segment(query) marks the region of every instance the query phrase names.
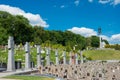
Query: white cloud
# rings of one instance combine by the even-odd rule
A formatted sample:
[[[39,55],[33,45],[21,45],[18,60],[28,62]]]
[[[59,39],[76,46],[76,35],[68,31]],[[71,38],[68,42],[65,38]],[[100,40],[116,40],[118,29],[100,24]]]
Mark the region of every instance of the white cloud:
[[[115,34],[111,36],[110,41],[112,43],[119,43],[120,45],[120,34]]]
[[[111,39],[109,37],[105,35],[101,35],[102,39],[104,39],[109,41]]]
[[[97,36],[97,31],[94,30],[94,29],[83,27],[74,27],[71,29],[67,29],[70,31],[76,34],[79,34],[85,37],[89,37],[94,35]],[[101,35],[102,39],[108,40],[107,41],[111,44],[120,44],[120,34],[115,34],[113,35],[112,35],[109,37],[105,35]]]
[[[115,35],[111,35],[111,37],[105,36],[106,35],[101,35],[102,39],[104,39],[108,41],[109,43],[114,44],[120,44],[120,34],[113,34]]]
[[[110,0],[99,0],[99,3],[104,4],[106,4],[112,1]]]
[[[43,20],[39,14],[26,13],[25,11],[17,7],[13,7],[8,5],[0,5],[0,11],[5,11],[10,13],[14,15],[22,15],[27,18],[30,22],[30,24],[34,26],[35,25],[41,26],[44,27],[48,27],[50,26],[46,23],[47,22]]]
[[[116,5],[120,4],[120,0],[99,0],[98,2],[102,4],[107,4],[108,3],[112,5]]]
[[[92,3],[94,1],[92,0],[88,0],[88,2]]]
[[[64,8],[65,6],[66,5],[61,5],[60,8]]]
[[[107,41],[111,44],[120,44],[120,34],[114,34],[109,37],[104,35],[101,35],[102,39],[108,40]]]
[[[114,0],[113,5],[115,5],[120,4],[120,0]]]
[[[71,29],[67,29],[70,31],[74,33],[79,34],[83,36],[88,37],[93,35],[97,35],[97,32],[92,29],[84,27],[78,28],[79,27],[74,27]]]
[[[80,1],[78,0],[77,0],[73,3],[77,6],[78,6]]]

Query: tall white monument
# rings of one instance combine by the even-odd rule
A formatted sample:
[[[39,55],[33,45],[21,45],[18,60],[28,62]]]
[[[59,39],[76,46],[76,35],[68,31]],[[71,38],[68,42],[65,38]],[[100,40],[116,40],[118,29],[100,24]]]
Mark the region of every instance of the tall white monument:
[[[99,45],[100,49],[103,48],[102,43],[102,39],[101,35],[99,35],[99,39],[100,45],[99,43],[100,47]]]
[[[28,70],[31,68],[30,63],[31,63],[30,58],[30,46],[28,42],[26,42],[25,47],[25,53],[26,51],[25,58],[25,69]]]
[[[41,50],[40,45],[37,45],[37,66],[38,68],[41,64]]]
[[[98,28],[98,32],[99,40],[99,47],[100,49],[103,48],[102,45],[102,41],[101,32],[101,28]]]
[[[12,36],[9,36],[8,43],[8,60],[7,67],[7,71],[15,71],[15,67],[14,54],[14,41]]]

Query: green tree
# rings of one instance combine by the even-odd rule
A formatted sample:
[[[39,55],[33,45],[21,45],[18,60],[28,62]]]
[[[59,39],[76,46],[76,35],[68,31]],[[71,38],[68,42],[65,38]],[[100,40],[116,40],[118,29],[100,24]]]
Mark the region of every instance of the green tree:
[[[95,36],[91,36],[91,46],[94,47],[99,47],[99,37]]]
[[[7,44],[8,35],[6,30],[2,27],[0,25],[0,45],[3,45]]]
[[[4,30],[3,33],[4,31],[3,35],[6,35],[5,38],[6,39],[2,38],[3,39],[6,41],[7,41],[8,36],[13,36],[15,41],[15,43],[19,44],[19,43],[23,42],[21,43],[25,43],[25,41],[32,41],[32,39],[33,39],[31,35],[32,35],[33,31],[32,27],[30,25],[28,20],[24,17],[19,15],[15,16],[10,14],[6,12],[0,11],[0,24],[1,30]]]

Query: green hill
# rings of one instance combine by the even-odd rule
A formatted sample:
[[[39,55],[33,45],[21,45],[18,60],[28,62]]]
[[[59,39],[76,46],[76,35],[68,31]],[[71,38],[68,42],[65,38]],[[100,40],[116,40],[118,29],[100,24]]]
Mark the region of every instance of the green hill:
[[[83,52],[83,56],[90,60],[120,60],[120,51],[118,50],[111,50],[113,49],[109,50],[107,49],[105,50],[87,50]],[[15,61],[21,60],[23,64],[25,61],[25,51],[23,50],[15,50],[15,56],[14,54],[15,58]],[[8,50],[4,51],[6,50],[0,49],[0,62],[7,62]],[[31,61],[34,61],[36,65],[37,57],[37,55],[36,48],[32,48],[31,51],[30,55],[31,53]],[[51,61],[55,63],[55,52],[56,51],[52,50],[50,55]],[[63,51],[59,50],[59,59],[62,59],[62,52]],[[67,51],[66,56],[67,54],[67,60],[69,60],[69,54]],[[45,53],[41,55],[45,57],[47,55]]]
[[[88,59],[95,60],[120,60],[120,51],[118,50],[88,50],[83,52],[83,56],[87,57]]]

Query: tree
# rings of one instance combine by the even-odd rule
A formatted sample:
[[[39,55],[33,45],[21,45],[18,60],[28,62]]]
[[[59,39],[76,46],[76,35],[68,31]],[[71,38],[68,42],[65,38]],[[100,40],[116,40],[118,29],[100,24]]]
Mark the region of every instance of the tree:
[[[99,37],[95,36],[91,36],[91,46],[94,47],[99,47]]]
[[[6,30],[2,27],[0,25],[0,45],[3,45],[7,44],[8,35]]]
[[[104,44],[108,44],[110,43],[106,40],[105,39],[101,40],[106,43]]]
[[[31,35],[32,35],[33,31],[32,27],[30,25],[28,20],[24,17],[19,15],[15,16],[10,14],[6,12],[0,11],[0,27],[2,31],[4,30],[3,36],[4,35],[6,35],[5,38],[1,38],[4,39],[5,43],[8,43],[6,42],[8,37],[9,36],[13,36],[15,41],[17,44],[21,43],[25,43],[25,41],[32,41],[32,39],[33,39]]]

